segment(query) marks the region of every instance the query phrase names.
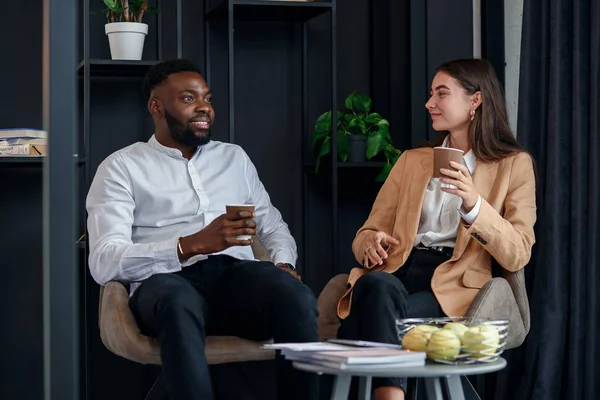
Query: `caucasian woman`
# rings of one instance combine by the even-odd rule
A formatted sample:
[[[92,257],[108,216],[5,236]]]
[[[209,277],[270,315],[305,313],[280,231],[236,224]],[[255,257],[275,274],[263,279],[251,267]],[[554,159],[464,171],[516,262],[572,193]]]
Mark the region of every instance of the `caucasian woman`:
[[[532,158],[517,141],[509,125],[501,86],[490,64],[480,58],[446,62],[437,69],[431,87],[431,97],[425,105],[431,116],[433,128],[441,133],[439,141],[432,146],[405,151],[397,162],[379,193],[367,220],[357,233],[352,246],[355,257],[365,267],[352,269],[349,279],[350,289],[339,302],[338,314],[342,321],[338,337],[400,344],[395,322],[396,318],[456,316],[463,316],[482,286],[491,278],[491,263],[493,258],[506,270],[517,271],[528,263],[535,240],[533,227],[536,219],[535,176]],[[376,399],[404,399],[405,380],[401,378],[380,378],[372,380]],[[441,178],[434,178],[434,146],[448,147],[464,151],[461,162],[440,170]]]

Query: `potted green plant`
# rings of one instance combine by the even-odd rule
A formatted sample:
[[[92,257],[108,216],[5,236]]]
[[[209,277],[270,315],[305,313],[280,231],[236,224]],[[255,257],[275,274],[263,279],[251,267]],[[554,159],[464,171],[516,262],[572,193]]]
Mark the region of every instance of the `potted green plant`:
[[[106,7],[103,12],[106,17],[108,22],[105,26],[105,31],[109,39],[112,60],[141,60],[142,57],[145,38],[148,33],[148,25],[142,22],[146,13],[155,13],[159,11],[155,8],[149,7],[148,0],[102,0]]]
[[[372,104],[372,99],[368,96],[352,92],[345,100],[345,110],[337,112],[337,142],[339,158],[344,162],[363,162],[371,159],[377,155],[383,153],[386,159],[386,163],[382,171],[375,180],[384,181],[402,151],[394,148],[389,131],[389,122],[377,113],[371,112]],[[316,159],[316,169],[317,173],[322,158],[331,152],[331,140],[332,114],[329,110],[317,118],[313,135],[313,143],[319,146]]]

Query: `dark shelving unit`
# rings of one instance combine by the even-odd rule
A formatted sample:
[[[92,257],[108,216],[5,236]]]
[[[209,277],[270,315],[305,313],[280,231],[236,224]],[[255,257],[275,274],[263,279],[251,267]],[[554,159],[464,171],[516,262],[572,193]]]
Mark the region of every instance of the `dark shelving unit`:
[[[337,168],[345,169],[360,168],[383,168],[386,163],[382,161],[377,161],[355,162],[343,162],[339,161],[335,164]],[[315,164],[304,164],[304,170],[309,173],[315,173]],[[323,163],[322,166],[324,165],[327,166],[327,164]]]
[[[101,81],[108,84],[125,79],[140,82],[138,89],[141,92],[141,81],[149,68],[163,59],[165,28],[163,12],[157,14],[154,29],[156,36],[156,49],[154,59],[130,60],[116,60],[97,57],[92,50],[96,51],[91,44],[91,32],[92,20],[91,11],[96,11],[99,6],[91,0],[83,0],[80,7],[81,17],[82,43],[79,56],[79,62],[75,67],[78,78],[81,104],[79,112],[80,118],[79,149],[80,163],[83,174],[79,189],[80,200],[79,226],[84,227],[84,232],[78,232],[78,237],[87,232],[85,200],[94,175],[97,161],[104,156],[94,151],[94,145],[100,146],[100,140],[95,141],[91,133],[92,117],[91,106],[94,101],[92,82]],[[89,250],[85,237],[76,242],[81,262],[80,292],[81,306],[81,374],[80,399],[96,399],[99,386],[105,384],[97,381],[98,377],[92,375],[93,365],[97,373],[100,363],[92,358],[98,354],[94,349],[98,348],[99,334],[96,311],[98,307],[98,287],[91,277],[88,266]],[[175,11],[171,17],[177,21],[168,21],[177,27],[171,39],[175,41],[173,56],[182,57],[182,0],[169,1],[155,0],[155,6],[162,11],[166,4]],[[153,51],[147,46],[148,37],[144,46],[144,54]],[[147,13],[143,22],[147,23],[153,17]],[[123,86],[125,91],[131,91],[131,86]],[[118,364],[122,360],[117,360],[116,369]],[[109,40],[104,35],[103,40]]]
[[[331,12],[333,2],[301,2],[279,1],[239,0],[221,0],[215,5],[207,9],[206,14],[207,19],[211,20],[221,17],[227,17],[231,7],[235,21],[272,22],[305,22],[324,13]]]
[[[124,60],[112,60],[90,59],[89,61],[83,60],[78,65],[78,73],[80,77],[84,77],[86,66],[89,67],[89,78],[100,77],[118,77],[116,78],[127,77],[138,78],[144,76],[149,67],[154,65],[159,61],[148,61],[144,60],[140,61]]]
[[[384,167],[386,163],[384,162],[379,162],[375,161],[371,162],[367,161],[368,162],[338,162],[337,165],[338,168],[382,168]]]
[[[19,165],[30,166],[41,166],[45,164],[46,157],[42,156],[13,156],[9,157],[5,156],[0,156],[0,164],[8,165],[13,166]],[[84,158],[74,157],[74,162],[78,165],[85,165],[88,159]]]
[[[211,54],[211,25],[227,26],[227,74],[229,118],[228,123],[228,140],[231,144],[236,142],[235,126],[235,84],[234,67],[235,63],[234,44],[235,40],[234,27],[236,22],[277,23],[292,23],[301,24],[302,62],[302,132],[303,138],[308,137],[312,132],[312,124],[308,118],[308,39],[307,22],[319,16],[328,14],[330,23],[329,38],[331,42],[331,82],[330,86],[331,100],[330,108],[335,117],[337,113],[337,13],[336,0],[307,2],[246,0],[215,0],[205,2],[205,14],[206,18],[205,33],[206,59],[206,74],[208,83],[212,87]],[[323,169],[330,168],[332,173],[332,221],[333,232],[331,240],[333,249],[337,249],[337,165],[334,161],[329,164],[322,164]],[[303,237],[304,247],[302,259],[307,260],[307,250],[306,239],[308,235],[306,228],[307,181],[314,172],[314,167],[303,165],[303,194],[304,198],[303,219]],[[337,159],[337,144],[333,141],[332,150],[333,160]],[[302,150],[303,161],[308,150],[304,146]],[[335,266],[337,251],[333,251],[333,263]],[[337,125],[335,118],[332,125]]]
[[[27,156],[10,157],[4,156],[0,158],[0,163],[15,164],[24,164],[43,165],[44,157],[34,156],[29,157]]]

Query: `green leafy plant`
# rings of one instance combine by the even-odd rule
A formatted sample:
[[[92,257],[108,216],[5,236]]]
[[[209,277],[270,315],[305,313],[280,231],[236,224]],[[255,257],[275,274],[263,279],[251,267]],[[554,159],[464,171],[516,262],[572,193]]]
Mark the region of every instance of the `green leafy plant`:
[[[393,167],[398,159],[402,153],[402,151],[395,148],[392,144],[388,144],[384,149],[384,153],[386,158],[386,162],[381,172],[376,176],[375,180],[379,182],[384,182],[387,178]]]
[[[370,159],[383,152],[387,161],[383,171],[376,179],[381,179],[385,180],[391,168],[402,152],[394,148],[389,131],[389,122],[379,114],[371,111],[372,105],[372,99],[368,96],[352,92],[345,100],[346,111],[337,111],[337,143],[338,155],[343,162],[347,161],[349,150],[349,144],[348,137],[352,135],[367,135],[366,158]],[[316,159],[316,172],[319,168],[321,159],[331,152],[332,111],[328,111],[317,118],[313,135],[313,145],[320,144]]]
[[[148,13],[158,13],[159,10],[148,5],[148,0],[103,0],[103,2],[106,7],[101,13],[107,18],[108,22],[136,22],[141,23],[145,14]]]

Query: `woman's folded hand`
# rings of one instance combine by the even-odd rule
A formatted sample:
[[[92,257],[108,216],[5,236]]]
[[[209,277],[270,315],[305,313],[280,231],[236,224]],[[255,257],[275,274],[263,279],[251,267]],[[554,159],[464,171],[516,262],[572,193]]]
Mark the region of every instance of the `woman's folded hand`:
[[[365,241],[365,246],[363,250],[364,253],[371,263],[375,265],[382,265],[388,256],[388,250],[391,245],[400,245],[399,241],[381,230],[370,234]]]

